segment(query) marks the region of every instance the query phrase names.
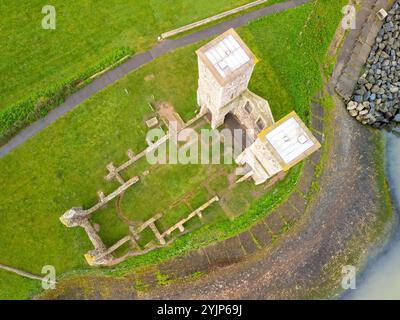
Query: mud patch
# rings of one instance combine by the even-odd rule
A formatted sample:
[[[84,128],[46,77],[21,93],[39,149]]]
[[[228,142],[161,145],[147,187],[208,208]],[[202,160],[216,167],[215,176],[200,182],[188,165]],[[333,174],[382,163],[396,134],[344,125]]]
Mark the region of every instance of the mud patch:
[[[184,122],[177,112],[175,112],[173,105],[167,102],[157,102],[155,107],[162,120],[168,125],[171,121],[177,124],[177,128],[178,130],[182,129],[185,123]]]
[[[320,105],[314,102],[312,104],[311,102],[311,107],[312,113],[313,115],[318,117],[322,119],[324,118],[324,108]]]
[[[201,272],[209,270],[209,263],[207,258],[203,251],[199,250],[197,251],[193,251],[183,256],[175,258],[164,263],[159,266],[160,273],[166,274],[172,279],[176,279],[186,277],[191,275],[197,272]]]
[[[300,190],[303,194],[307,195],[310,189],[311,185],[311,184],[314,178],[315,171],[315,167],[310,161],[306,161],[304,166],[303,168],[303,172],[302,176],[298,185],[298,190]]]
[[[295,209],[296,208],[298,211],[303,212],[304,212],[306,205],[307,202],[306,201],[302,195],[297,191],[295,192],[293,192],[289,199],[289,201]]]
[[[268,232],[267,227],[263,222],[260,222],[253,226],[250,231],[256,239],[260,245],[264,247],[268,245],[271,242],[272,238],[271,234]]]
[[[145,81],[150,81],[154,79],[155,77],[155,75],[153,74],[148,74],[150,75],[146,75],[144,78]]]
[[[242,243],[243,247],[248,254],[251,254],[255,252],[258,248],[252,237],[251,233],[249,232],[244,232],[240,234],[239,233],[240,242]]]
[[[313,163],[318,164],[320,161],[321,155],[322,153],[320,148],[319,150],[318,150],[311,155],[310,158]]]
[[[138,298],[132,288],[135,284],[134,280],[126,278],[117,278],[109,276],[86,276],[84,277],[76,277],[65,280],[57,284],[57,290],[48,290],[41,295],[36,297],[35,299],[44,300],[119,300],[130,300]],[[131,282],[132,285],[127,285]]]
[[[245,252],[243,248],[237,235],[224,241],[225,248],[227,249],[230,259],[233,262],[237,262],[241,260],[245,255]]]
[[[292,224],[297,220],[298,220],[301,215],[304,212],[300,211],[297,211],[288,201],[286,202],[280,206],[280,211],[282,214],[283,218],[287,223]]]
[[[323,120],[320,119],[314,116],[312,116],[312,125],[313,129],[314,129],[320,132],[323,132]]]
[[[279,216],[281,211],[275,210],[273,212],[264,219],[264,221],[268,227],[269,227],[273,234],[280,234],[283,227],[285,223],[284,222]]]
[[[208,257],[210,262],[213,267],[222,266],[226,266],[230,264],[231,264],[228,253],[225,248],[224,249],[223,243],[217,243],[217,244],[209,246],[204,249]]]

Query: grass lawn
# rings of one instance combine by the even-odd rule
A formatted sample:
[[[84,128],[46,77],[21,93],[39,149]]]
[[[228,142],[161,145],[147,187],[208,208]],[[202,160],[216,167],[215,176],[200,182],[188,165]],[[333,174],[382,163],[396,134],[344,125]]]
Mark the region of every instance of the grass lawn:
[[[126,160],[125,152],[129,147],[136,153],[145,148],[144,136],[146,132],[143,116],[151,111],[147,103],[153,95],[156,101],[169,101],[186,121],[196,113],[197,66],[195,50],[204,43],[198,43],[178,50],[155,60],[89,99],[80,106],[0,160],[0,183],[2,190],[0,197],[0,262],[39,274],[43,265],[55,265],[58,275],[87,268],[82,255],[92,247],[85,233],[79,228],[68,229],[59,222],[59,216],[72,206],[82,205],[86,208],[96,202],[96,190],[102,190],[107,194],[118,185],[104,180],[106,164],[112,161],[117,164]],[[312,3],[258,20],[238,30],[260,61],[257,65],[249,88],[269,100],[276,120],[294,109],[307,121],[309,101],[322,84],[319,65],[324,62],[326,49],[341,18],[341,6],[347,1],[320,0],[316,5]],[[174,245],[138,258],[129,259],[114,270],[125,270],[155,262],[214,241],[225,238],[248,227],[286,197],[297,181],[302,165],[294,168],[284,181],[245,208],[243,213],[233,220],[219,219],[177,240]],[[39,284],[0,270],[0,298],[26,298],[38,291]],[[107,241],[111,242],[125,232],[124,226],[106,209],[97,219],[107,225],[102,232]],[[176,190],[182,195],[193,187],[190,182],[179,180],[193,176],[195,182],[203,176],[203,168],[185,169],[176,168],[184,175],[178,177]],[[249,182],[238,186],[235,191],[243,201],[250,201],[244,190],[254,186]],[[218,190],[223,190],[226,181],[219,179],[208,182]],[[135,208],[135,203],[126,198],[123,202],[124,209]],[[210,208],[209,216],[223,216],[218,207]],[[199,195],[189,200],[195,203],[201,202],[204,191],[199,190]],[[147,178],[149,190],[154,190],[151,175]],[[143,208],[147,203],[141,203],[138,197],[135,202]],[[169,182],[171,170],[164,169]],[[166,203],[174,200],[173,192],[170,197]],[[133,186],[131,200],[136,197]],[[147,192],[146,199],[153,199]],[[147,208],[147,215],[154,211]]]
[[[55,0],[50,3],[56,8],[56,30],[43,30],[40,23],[44,16],[41,12],[42,7],[49,3],[41,0],[31,0],[15,4],[11,1],[4,1],[0,4],[2,15],[0,23],[0,36],[2,40],[0,55],[0,110],[15,102],[24,98],[35,92],[55,83],[66,80],[87,69],[98,64],[103,58],[119,48],[126,47],[136,52],[146,49],[156,42],[157,36],[161,33],[238,6],[251,2],[253,0],[227,0],[211,1],[201,0],[197,1],[185,0],[110,0],[99,2],[92,0],[69,1]]]

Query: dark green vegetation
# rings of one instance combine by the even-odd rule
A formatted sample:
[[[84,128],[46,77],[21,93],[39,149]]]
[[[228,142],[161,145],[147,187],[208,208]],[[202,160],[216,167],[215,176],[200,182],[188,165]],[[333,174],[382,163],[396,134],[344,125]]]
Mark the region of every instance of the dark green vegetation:
[[[50,264],[55,266],[58,274],[70,274],[80,272],[87,268],[82,255],[92,247],[83,230],[66,228],[58,220],[59,216],[70,207],[82,204],[86,208],[96,201],[96,190],[102,190],[107,193],[117,186],[104,180],[106,164],[112,161],[118,164],[126,160],[125,151],[130,148],[137,152],[145,147],[144,137],[146,132],[143,116],[150,111],[148,103],[154,95],[155,101],[169,101],[186,121],[195,115],[196,105],[197,65],[194,51],[203,44],[199,43],[175,51],[152,62],[96,95],[8,155],[0,161],[0,179],[3,191],[0,195],[0,236],[2,243],[0,250],[0,262],[39,274],[42,266]],[[278,119],[294,109],[307,121],[310,100],[322,84],[320,66],[324,61],[327,48],[341,17],[341,8],[345,1],[332,2],[327,0],[321,0],[256,21],[238,30],[260,61],[256,66],[249,88],[269,100],[274,116]],[[241,199],[250,206],[231,222],[221,213],[208,212],[209,216],[219,216],[218,220],[178,239],[173,246],[125,262],[113,269],[117,274],[133,267],[144,266],[227,237],[249,227],[257,220],[286,198],[295,185],[301,172],[301,164],[288,173],[287,178],[257,199],[246,198],[244,190],[251,187],[251,183],[244,184],[235,191],[239,196],[232,195],[232,199]],[[37,292],[40,284],[0,271],[0,298],[26,298]],[[164,169],[166,179],[155,192],[165,193],[175,181],[180,184],[184,178],[195,180],[204,175],[201,166],[189,169],[175,169],[177,174],[170,175],[168,169]],[[98,218],[104,227],[104,236],[107,242],[112,242],[122,234],[124,230],[109,208],[103,216]],[[212,181],[217,193],[225,188],[223,181]],[[126,38],[143,41],[142,34],[129,33]],[[182,193],[192,189],[191,181],[184,181]],[[233,202],[233,208],[240,208],[242,204]],[[128,201],[123,204],[129,207],[135,205]],[[146,199],[152,199],[151,195],[145,193]],[[136,196],[132,188],[132,199]]]

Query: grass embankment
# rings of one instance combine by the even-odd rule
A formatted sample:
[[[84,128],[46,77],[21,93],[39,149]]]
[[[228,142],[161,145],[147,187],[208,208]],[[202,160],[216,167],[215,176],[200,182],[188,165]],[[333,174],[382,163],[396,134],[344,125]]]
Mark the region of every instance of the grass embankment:
[[[194,44],[159,58],[94,96],[58,121],[0,160],[0,180],[4,191],[0,195],[0,237],[2,241],[0,256],[1,262],[39,274],[43,265],[50,264],[55,266],[58,274],[87,268],[81,255],[92,247],[82,229],[66,229],[57,219],[66,209],[81,204],[86,207],[96,202],[96,190],[102,190],[107,193],[117,185],[104,181],[105,167],[108,162],[121,163],[126,159],[125,151],[131,147],[136,153],[145,147],[144,136],[146,131],[143,116],[149,111],[148,102],[152,94],[156,100],[169,101],[186,121],[194,115],[196,107],[197,65],[194,51],[203,44]],[[274,115],[277,119],[295,109],[303,119],[308,120],[309,102],[322,83],[319,66],[325,60],[325,53],[341,16],[341,4],[325,0],[312,3],[258,20],[238,30],[260,60],[256,67],[250,86],[251,90],[269,100]],[[298,180],[300,167],[297,167],[271,191],[252,203],[249,209],[233,221],[225,219],[205,226],[177,240],[174,245],[142,257],[128,260],[116,268],[122,270],[153,263],[234,234],[248,227],[286,197]],[[39,288],[37,283],[0,271],[0,298],[26,298]],[[153,192],[163,193],[168,184]],[[147,194],[143,201],[151,201],[152,195]],[[187,179],[193,178],[183,172]],[[110,240],[116,235],[109,234]]]

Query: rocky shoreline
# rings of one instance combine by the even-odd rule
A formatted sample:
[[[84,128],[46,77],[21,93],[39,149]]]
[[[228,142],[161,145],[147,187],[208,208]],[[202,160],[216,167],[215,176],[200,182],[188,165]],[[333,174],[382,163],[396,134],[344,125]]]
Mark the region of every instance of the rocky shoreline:
[[[362,74],[358,80],[353,96],[347,104],[347,109],[351,116],[363,124],[367,125],[371,125],[376,128],[385,128],[400,134],[400,0],[397,0],[388,14],[371,50]]]

